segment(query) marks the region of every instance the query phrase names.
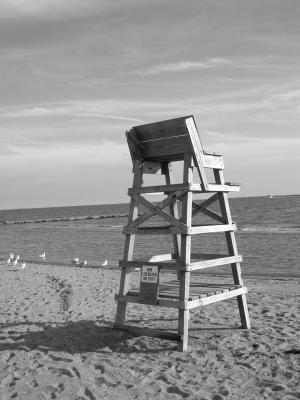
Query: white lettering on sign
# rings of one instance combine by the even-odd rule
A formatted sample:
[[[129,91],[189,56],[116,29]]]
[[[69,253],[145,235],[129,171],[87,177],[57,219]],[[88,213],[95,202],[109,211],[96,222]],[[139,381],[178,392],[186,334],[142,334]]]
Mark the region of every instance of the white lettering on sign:
[[[158,268],[157,266],[153,266],[149,267],[150,266],[144,266],[146,267],[142,267],[141,276],[141,282],[152,283],[157,283],[158,281]]]

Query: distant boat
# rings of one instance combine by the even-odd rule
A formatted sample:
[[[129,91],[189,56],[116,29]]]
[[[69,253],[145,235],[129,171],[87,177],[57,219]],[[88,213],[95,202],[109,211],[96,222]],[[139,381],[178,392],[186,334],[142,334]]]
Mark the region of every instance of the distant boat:
[[[270,193],[268,197],[271,199],[275,198],[274,197],[272,193]]]

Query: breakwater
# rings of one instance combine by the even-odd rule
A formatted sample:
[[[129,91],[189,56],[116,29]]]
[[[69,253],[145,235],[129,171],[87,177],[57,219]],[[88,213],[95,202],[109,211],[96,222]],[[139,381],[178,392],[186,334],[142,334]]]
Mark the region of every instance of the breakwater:
[[[93,220],[111,218],[115,218],[128,217],[128,213],[116,213],[112,214],[92,215],[77,216],[63,217],[47,218],[37,219],[15,220],[0,220],[0,224],[6,225],[25,224],[39,223],[60,222],[80,221],[85,220]]]

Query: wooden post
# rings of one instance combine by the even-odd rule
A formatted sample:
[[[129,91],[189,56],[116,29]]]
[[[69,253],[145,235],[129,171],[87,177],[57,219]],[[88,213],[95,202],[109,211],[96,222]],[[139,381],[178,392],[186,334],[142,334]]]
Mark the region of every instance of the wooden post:
[[[135,234],[126,234],[125,240],[123,260],[126,261],[131,261],[133,258],[134,243],[135,239]],[[132,270],[127,267],[122,267],[119,291],[119,296],[125,295],[128,291],[129,279],[129,275]],[[115,326],[123,326],[125,319],[127,302],[118,301],[116,316],[115,321]],[[138,160],[136,160],[134,164],[133,170],[134,174],[133,181],[133,188],[139,188],[142,184],[143,170]],[[128,221],[128,225],[138,217],[138,205],[136,202],[134,194],[131,197],[129,212]]]
[[[180,255],[181,237],[179,234],[175,235],[174,234],[173,237],[174,254],[176,259],[178,259]],[[170,167],[169,163],[163,163],[162,166],[162,171],[165,175],[166,184],[168,185],[172,185],[172,183]],[[170,213],[173,216],[177,219],[179,219],[177,200],[178,199],[173,199],[169,207]]]
[[[242,327],[249,330],[251,326],[245,293],[241,295],[237,296],[237,300],[239,309]],[[224,219],[224,223],[228,224],[232,224],[232,219],[229,204],[228,198],[228,194],[224,192],[219,192],[219,200],[221,212]],[[238,253],[235,236],[234,232],[230,231],[231,232],[225,232],[226,240],[230,256],[231,255],[238,255]],[[240,263],[232,263],[231,266],[233,278],[235,284],[243,286]],[[214,169],[214,174],[217,184],[225,184],[223,173],[223,171]]]
[[[189,313],[189,309],[183,308],[185,309],[179,309],[178,316],[178,332],[180,339],[178,346],[178,351],[186,351],[188,348],[188,335]],[[189,299],[190,279],[190,271],[179,271],[179,301],[183,304],[187,304]],[[191,228],[192,220],[192,192],[187,190],[182,200],[182,214],[181,221]],[[181,246],[180,259],[185,266],[190,263],[191,245],[191,235],[182,234],[181,239]],[[183,182],[186,184],[193,184],[193,163],[191,154],[186,154],[184,160]]]

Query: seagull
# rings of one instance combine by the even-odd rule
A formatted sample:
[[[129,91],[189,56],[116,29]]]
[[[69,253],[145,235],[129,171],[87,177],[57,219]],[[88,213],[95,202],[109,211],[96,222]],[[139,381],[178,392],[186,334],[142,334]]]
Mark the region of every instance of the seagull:
[[[10,253],[9,257],[12,261],[14,258],[14,254],[12,253]]]
[[[79,263],[79,257],[78,259],[77,257],[73,259],[72,263],[76,265],[80,264]]]
[[[43,253],[38,256],[43,259],[44,262],[46,258],[46,255],[44,251]]]
[[[24,269],[26,267],[26,263],[24,263],[26,262],[22,263],[20,269]]]
[[[8,258],[7,262],[6,260],[8,266],[9,264],[10,266],[11,260],[11,258]]]
[[[83,267],[87,265],[87,260],[83,260],[85,261],[78,264],[79,267]]]
[[[15,267],[18,263],[18,261],[20,257],[18,254],[13,262],[13,264]]]
[[[107,258],[102,264],[102,266],[107,266],[108,263]]]

